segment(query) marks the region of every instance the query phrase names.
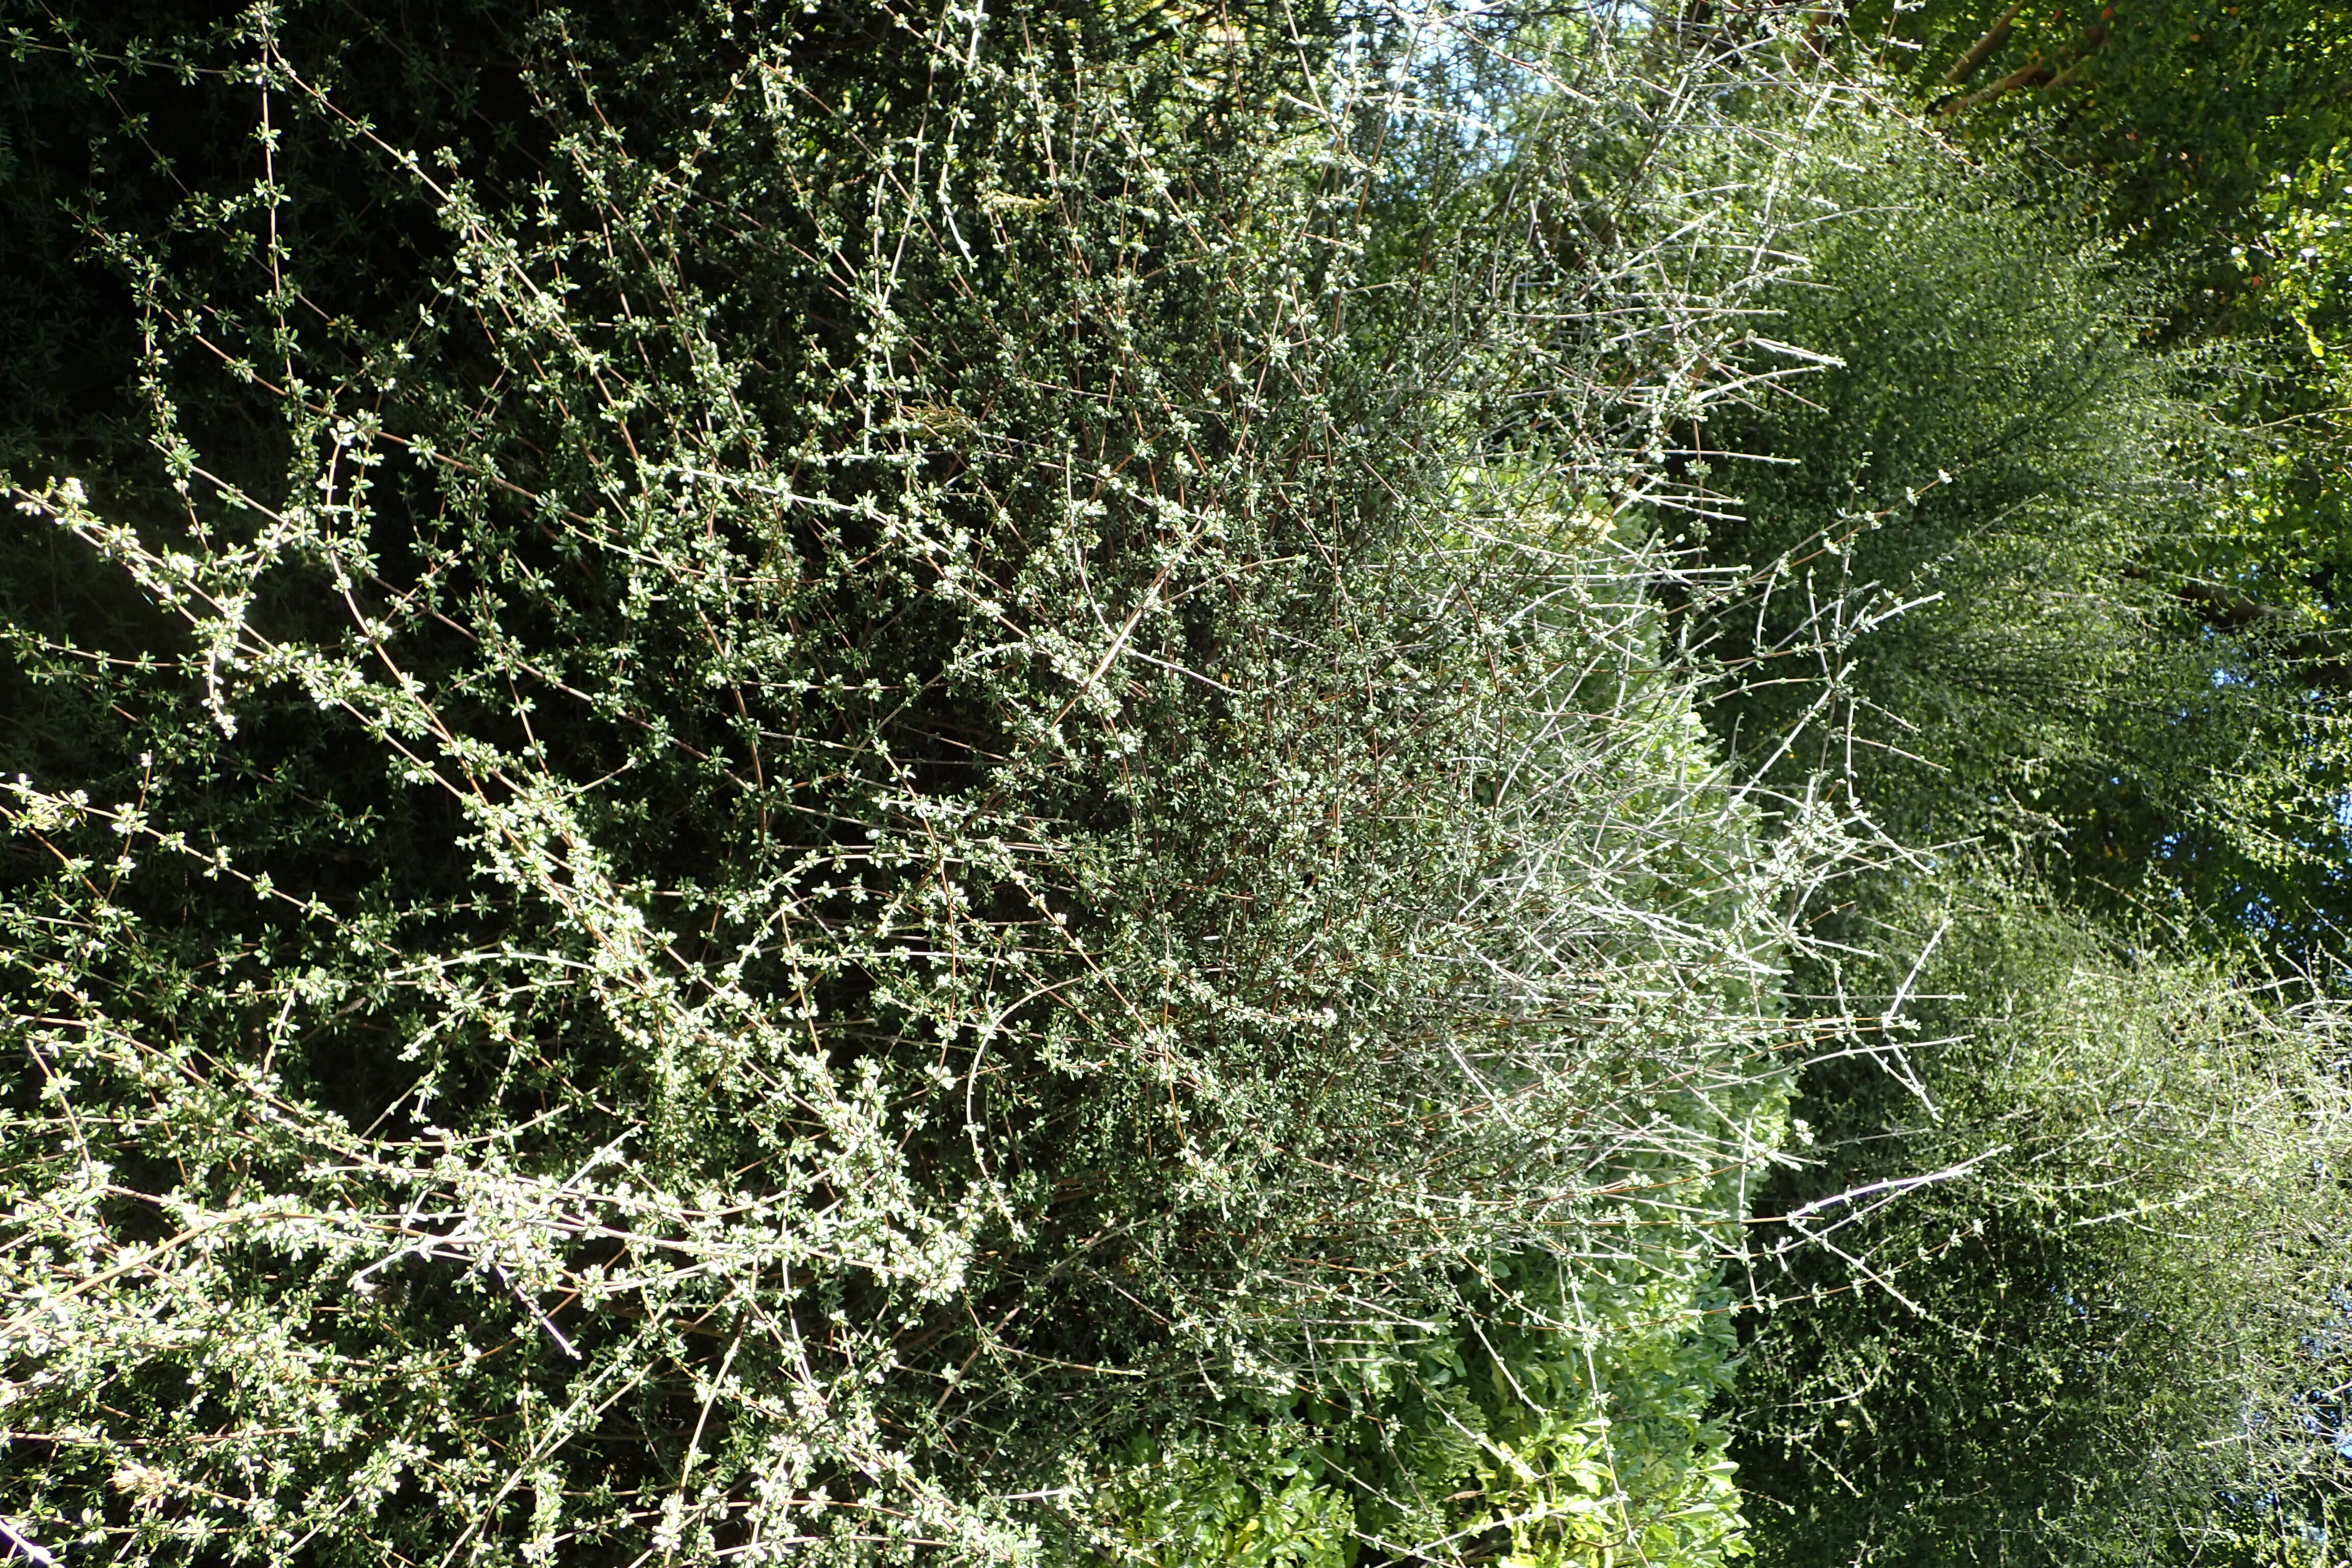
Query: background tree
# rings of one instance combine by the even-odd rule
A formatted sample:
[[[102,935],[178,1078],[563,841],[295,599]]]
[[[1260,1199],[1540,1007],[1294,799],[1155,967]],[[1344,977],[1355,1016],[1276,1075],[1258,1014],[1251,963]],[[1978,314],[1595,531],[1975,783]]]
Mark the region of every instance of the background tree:
[[[1963,138],[2030,148],[2071,168],[2100,171],[2095,201],[2125,230],[2159,249],[2185,248],[2210,268],[2219,259],[2213,239],[2241,226],[2279,170],[2297,167],[2345,134],[2344,104],[2334,89],[2351,38],[2339,8],[2318,3],[2242,5],[2221,0],[2116,0],[2116,4],[2026,5],[2000,0],[1937,0],[1899,5],[1866,0],[1847,7],[1847,36],[1881,66],[1895,70]]]
[[[1711,558],[1758,572],[1746,612],[1700,626],[1745,679],[1712,712],[1733,754],[1790,778],[1840,778],[1901,847],[1817,910],[1821,944],[1796,966],[1791,1006],[1863,1026],[1805,1073],[1797,1108],[1816,1145],[1766,1194],[1741,1458],[1765,1554],[1784,1563],[2186,1561],[2291,1547],[2347,1479],[2309,1396],[2334,1383],[2344,1192],[2332,971],[2273,986],[2267,963],[2326,960],[2342,854],[2334,703],[2285,613],[2230,615],[2243,579],[2222,575],[2211,516],[2230,507],[2259,445],[2217,415],[2218,370],[2258,353],[2172,335],[2164,274],[2100,240],[2070,195],[1895,119],[1862,144],[1820,137],[1829,216],[1809,245],[1810,285],[1781,296],[1788,341],[1838,364],[1730,436],[1695,426],[1689,446],[1739,504],[1706,535]],[[1786,745],[1794,716],[1829,703],[1849,715],[1813,754]]]

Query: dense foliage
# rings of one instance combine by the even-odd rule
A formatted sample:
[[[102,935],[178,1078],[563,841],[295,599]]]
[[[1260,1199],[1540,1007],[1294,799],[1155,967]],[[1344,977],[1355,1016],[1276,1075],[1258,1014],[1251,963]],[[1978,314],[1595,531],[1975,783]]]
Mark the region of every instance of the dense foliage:
[[[9,1126],[15,1515],[119,1557],[895,1553],[1286,1554],[1656,1552],[1711,1561],[1737,1533],[1718,1422],[1729,1331],[1714,1268],[1785,1092],[1770,980],[1780,918],[1822,850],[1765,838],[1717,767],[1638,582],[1677,570],[1638,525],[1652,427],[1710,390],[1690,369],[1727,356],[1744,232],[1689,233],[1757,206],[1668,176],[1729,155],[1675,81],[1647,85],[1583,34],[1558,50],[1609,94],[1518,129],[1546,175],[1507,190],[1478,149],[1401,138],[1458,184],[1419,276],[1368,270],[1371,218],[1391,200],[1389,80],[1243,31],[1140,45],[1100,17],[872,10],[739,34],[698,16],[618,41],[580,19],[513,30],[509,145],[404,144],[359,109],[390,86],[331,19],[258,11],[221,31],[26,60],[110,101],[181,72],[197,132],[142,205],[111,172],[147,129],[95,115],[89,244],[128,289],[141,349],[124,417],[153,447],[20,482],[11,591],[11,1030],[26,1062]],[[1527,385],[1590,389],[1575,421],[1498,443]],[[1470,250],[1508,276],[1465,287]],[[378,226],[336,226],[362,191]]]
[[[0,1028],[13,1064],[0,1104],[0,1540],[27,1561],[1655,1565],[2325,1560],[2343,1485],[2351,1098],[2335,961],[2347,827],[2337,633],[2342,153],[2248,97],[2186,175],[2110,137],[2179,74],[2176,18],[2084,39],[1957,5],[1895,8],[1132,10],[1091,4],[345,7],[297,0],[219,14],[157,4],[3,6],[11,96],[0,161],[0,476],[12,501],[0,563]],[[2322,14],[2231,32],[2267,93],[2300,104],[2342,47]],[[1896,66],[1983,26],[1983,58],[1935,87]]]

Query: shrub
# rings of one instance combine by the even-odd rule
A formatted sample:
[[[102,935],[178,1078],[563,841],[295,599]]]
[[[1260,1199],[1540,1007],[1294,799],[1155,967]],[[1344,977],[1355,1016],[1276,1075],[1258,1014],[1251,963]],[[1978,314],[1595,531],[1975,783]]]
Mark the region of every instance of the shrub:
[[[11,1530],[124,1561],[1014,1560],[1072,1552],[1307,1563],[1507,1539],[1519,1562],[1718,1558],[1738,1542],[1710,1399],[1728,1352],[1714,1264],[1779,1126],[1778,914],[1838,841],[1822,813],[1768,847],[1713,758],[1648,585],[1709,591],[1652,536],[1659,421],[1719,393],[1743,280],[1776,263],[1754,202],[1695,178],[1736,134],[1686,79],[1645,88],[1605,28],[1553,35],[1554,87],[1502,146],[1437,112],[1504,59],[1465,18],[1324,36],[1237,25],[1156,37],[1102,10],[846,5],[799,15],[470,12],[361,35],[323,8],[259,6],[219,31],[86,16],[42,89],[93,125],[88,248],[130,292],[142,348],[123,426],[74,426],[71,475],[11,432],[16,531],[5,559],[5,1030],[21,1064],[4,1113]],[[184,128],[152,183],[111,174],[152,103]],[[1527,390],[1574,386],[1576,415],[1528,428]],[[1396,238],[1419,180],[1426,244]]]

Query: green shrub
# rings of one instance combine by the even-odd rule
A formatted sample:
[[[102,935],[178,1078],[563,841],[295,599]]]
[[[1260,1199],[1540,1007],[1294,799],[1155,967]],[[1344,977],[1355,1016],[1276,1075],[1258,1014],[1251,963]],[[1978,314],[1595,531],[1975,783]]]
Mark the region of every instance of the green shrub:
[[[130,1563],[1064,1560],[1083,1542],[1177,1561],[1320,1563],[1414,1543],[1440,1560],[1501,1532],[1518,1562],[1715,1561],[1738,1542],[1711,1400],[1729,1351],[1714,1273],[1780,1123],[1779,914],[1840,844],[1823,813],[1768,846],[1714,760],[1651,590],[1709,591],[1651,539],[1657,422],[1714,393],[1741,279],[1776,256],[1715,178],[1732,136],[1693,80],[1643,86],[1598,32],[1546,46],[1600,94],[1555,91],[1501,149],[1396,96],[1463,58],[1424,38],[1150,27],[1087,7],[821,8],[780,23],[724,12],[456,10],[432,28],[289,4],[223,26],[94,12],[26,57],[64,123],[91,128],[85,251],[131,300],[142,353],[103,420],[47,399],[8,431],[15,531],[0,561],[0,747],[10,839],[0,918],[0,1024],[21,1064],[0,1116],[11,1529]],[[1372,237],[1420,180],[1426,245]],[[1575,385],[1573,416],[1528,430],[1528,390]]]

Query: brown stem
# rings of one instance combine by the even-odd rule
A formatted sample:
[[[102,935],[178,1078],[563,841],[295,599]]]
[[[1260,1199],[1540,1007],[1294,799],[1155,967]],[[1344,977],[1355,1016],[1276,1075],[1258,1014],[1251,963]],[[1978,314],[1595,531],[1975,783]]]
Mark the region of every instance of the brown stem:
[[[2011,37],[2014,19],[2023,8],[2024,0],[2017,0],[1945,74],[1941,80],[1947,85],[1957,87],[1964,85]]]
[[[1948,116],[1956,116],[2022,88],[2039,85],[2053,79],[2057,72],[2047,61],[2037,58],[2034,61],[1986,88],[1950,101],[1942,106],[1941,112]]]
[[[2217,630],[2231,633],[2263,632],[2272,650],[2289,661],[2294,679],[2332,693],[2352,690],[2352,660],[2346,658],[2341,638],[2321,631],[2280,636],[2274,628],[2286,614],[2277,605],[2219,584],[2190,578],[2174,584],[2171,592],[2200,620]],[[2126,576],[2147,576],[2144,569],[2126,568]]]
[[[1977,92],[1946,101],[1939,110],[1951,117],[2023,88],[2039,86],[2051,92],[2059,91],[2073,81],[2084,61],[2105,46],[2110,37],[2105,27],[2093,24],[2076,42],[2058,51],[2055,61],[2042,55],[2018,71]]]
[[[2206,623],[2232,631],[2278,618],[2283,613],[2273,605],[2223,586],[2193,578],[2175,585],[2176,595],[2193,607]]]

